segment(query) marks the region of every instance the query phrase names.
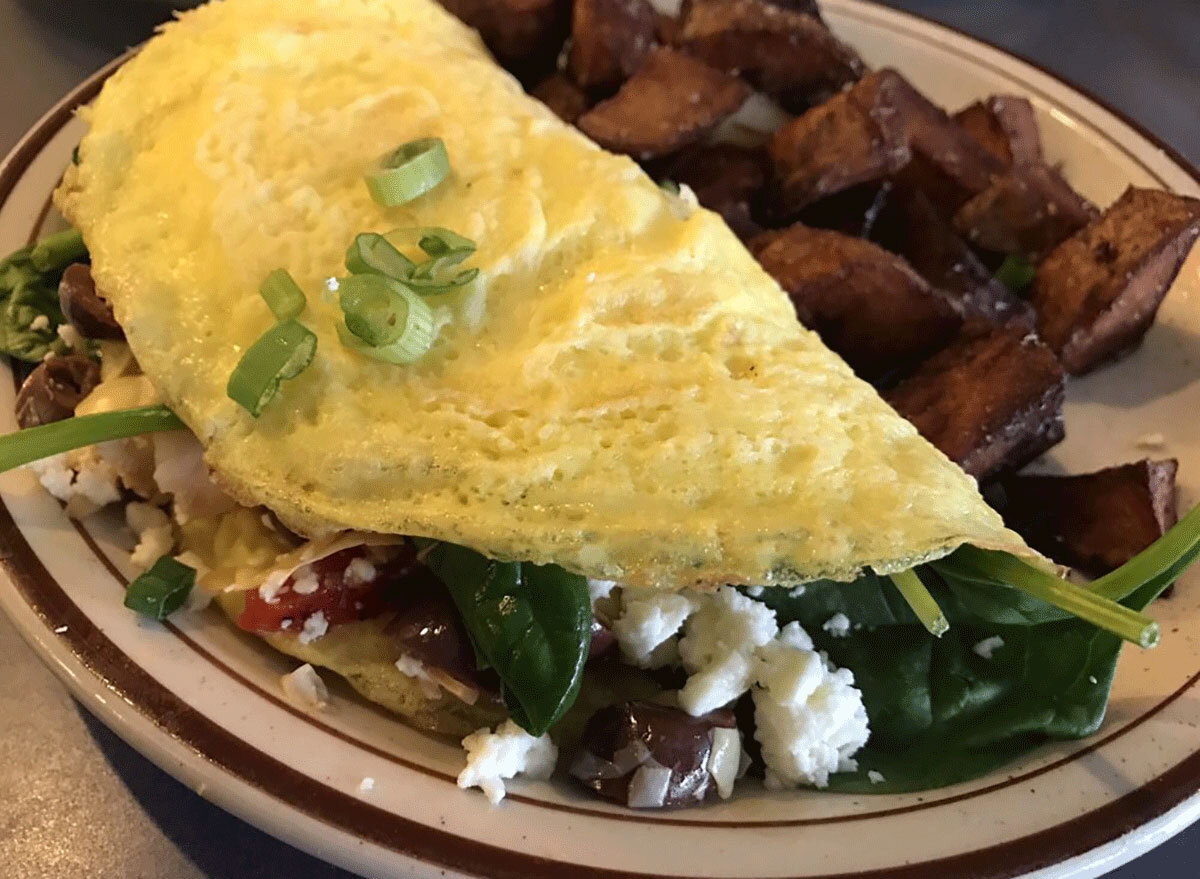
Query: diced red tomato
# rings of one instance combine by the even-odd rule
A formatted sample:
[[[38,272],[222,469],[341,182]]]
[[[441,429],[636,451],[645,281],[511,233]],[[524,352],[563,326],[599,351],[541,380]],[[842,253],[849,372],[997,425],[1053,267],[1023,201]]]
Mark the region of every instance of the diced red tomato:
[[[429,573],[407,546],[387,561],[373,561],[374,576],[366,580],[353,576],[347,578],[347,570],[355,560],[368,558],[368,548],[360,546],[340,551],[301,568],[286,580],[272,602],[266,601],[257,590],[248,592],[245,607],[238,619],[238,627],[255,632],[299,631],[308,617],[320,610],[329,625],[372,618],[389,608],[389,594],[403,581],[415,577],[424,578]],[[302,578],[308,572],[315,574],[319,584],[316,590],[304,595],[293,589],[299,574]]]

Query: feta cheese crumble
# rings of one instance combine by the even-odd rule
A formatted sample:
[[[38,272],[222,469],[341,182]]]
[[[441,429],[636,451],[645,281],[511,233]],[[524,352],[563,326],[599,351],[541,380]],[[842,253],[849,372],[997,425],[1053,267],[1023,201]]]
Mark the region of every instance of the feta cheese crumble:
[[[979,656],[986,660],[992,659],[995,651],[1003,647],[1005,643],[1001,637],[997,636],[991,636],[980,641],[972,647],[972,651]]]
[[[99,455],[95,447],[85,447],[31,462],[28,466],[37,476],[42,485],[56,498],[65,503],[68,516],[77,519],[85,518],[107,505],[118,502],[122,496],[118,472]]]
[[[682,663],[691,675],[679,695],[680,706],[691,715],[698,716],[720,707],[737,698],[749,688],[753,680],[750,655],[755,649],[773,639],[778,632],[774,611],[727,585],[699,601],[699,608],[687,621],[685,634],[678,644]]]
[[[757,686],[753,691],[756,726],[755,738],[760,742],[766,767],[765,784],[768,789],[779,790],[806,784],[820,788],[827,786],[830,773],[857,769],[853,756],[869,739],[869,726],[861,692],[854,687],[853,675],[849,670],[836,668],[825,655],[792,645],[798,640],[793,633],[788,641],[778,640],[757,650]]]
[[[427,699],[438,699],[441,695],[441,688],[437,681],[429,674],[424,663],[414,657],[404,654],[396,661],[395,666],[401,673],[417,682],[422,693]]]
[[[373,791],[375,787],[375,780],[371,777],[364,777],[360,783],[359,788],[359,793],[367,793]]]
[[[328,702],[328,689],[311,664],[304,664],[281,678],[281,686],[284,693],[291,702],[307,709],[323,710]]]
[[[676,662],[675,637],[696,606],[687,595],[656,590],[624,588],[621,597],[621,615],[613,622],[612,630],[624,660],[642,668],[657,668]]]
[[[343,575],[343,582],[350,587],[361,586],[374,580],[377,575],[377,569],[370,561],[362,557],[353,559],[346,568]]]
[[[312,614],[305,620],[299,636],[300,643],[307,644],[318,639],[326,634],[328,630],[328,623],[323,611],[318,610]]]
[[[535,738],[508,719],[493,732],[485,727],[463,738],[462,745],[467,752],[467,764],[457,778],[458,788],[465,789],[478,786],[493,804],[498,804],[506,794],[504,780],[513,778],[519,774],[541,779],[548,778],[554,769],[557,758],[557,748],[546,734]]]
[[[867,777],[871,784],[877,784],[882,783],[887,780],[882,773],[875,770],[868,770]]]
[[[48,329],[50,325],[50,322],[48,316],[44,314],[38,314],[29,324],[29,329],[33,331],[40,331]]]
[[[309,595],[315,593],[320,587],[320,581],[315,571],[310,567],[306,567],[295,572],[292,584],[292,591],[301,595]]]
[[[833,637],[845,637],[849,635],[851,630],[851,623],[847,616],[840,612],[835,614],[831,617],[822,625],[822,629]]]

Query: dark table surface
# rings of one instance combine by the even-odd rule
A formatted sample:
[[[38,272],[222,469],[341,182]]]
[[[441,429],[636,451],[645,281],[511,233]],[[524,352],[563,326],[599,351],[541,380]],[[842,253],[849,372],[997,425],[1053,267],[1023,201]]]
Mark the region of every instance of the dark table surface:
[[[213,806],[145,760],[79,707],[0,615],[0,874],[11,879],[102,877],[129,879],[241,879],[331,879],[350,876],[272,839]],[[1073,0],[905,0],[891,4],[916,11],[1011,49],[1083,85],[1159,134],[1195,163],[1200,158],[1200,0]],[[157,3],[98,0],[0,0],[0,153],[6,152],[45,109],[86,75],[127,47],[144,40],[169,11]],[[1200,874],[1200,830],[1198,826],[1109,876],[1113,879],[1192,879]]]

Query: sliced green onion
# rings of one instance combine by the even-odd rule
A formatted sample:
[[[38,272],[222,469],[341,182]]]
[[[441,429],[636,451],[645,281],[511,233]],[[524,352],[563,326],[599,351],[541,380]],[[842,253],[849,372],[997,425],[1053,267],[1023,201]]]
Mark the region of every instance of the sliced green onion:
[[[678,196],[681,191],[678,183],[669,179],[664,179],[658,183],[658,187],[670,194]]]
[[[158,432],[183,429],[186,425],[165,406],[156,405],[133,409],[84,415],[21,430],[0,437],[0,472],[4,472],[36,460],[100,442]]]
[[[80,163],[80,146],[81,145],[77,144],[72,148],[71,159],[72,164],[77,165]]]
[[[374,274],[401,280],[410,277],[417,267],[415,263],[400,252],[385,236],[375,233],[363,233],[356,236],[346,253],[345,262],[347,270],[354,274]]]
[[[996,272],[996,278],[1013,292],[1020,292],[1026,289],[1032,282],[1036,275],[1036,265],[1026,256],[1018,254],[1012,254],[1007,256]]]
[[[195,584],[196,570],[181,563],[169,556],[163,555],[150,568],[135,579],[128,585],[123,605],[142,615],[161,621],[184,605]]]
[[[441,227],[423,227],[415,230],[420,236],[418,245],[423,252],[432,257],[444,257],[456,254],[462,254],[457,262],[460,262],[476,250],[476,242],[448,229]]]
[[[407,323],[409,310],[407,291],[394,279],[372,274],[354,275],[339,282],[340,304],[345,316],[346,327],[356,336],[370,346],[389,345],[401,336]]]
[[[419,293],[426,295],[445,293],[467,284],[479,275],[479,268],[472,268],[461,272],[452,279],[444,280],[415,277],[405,279],[401,282],[409,288]]]
[[[243,355],[230,377],[227,387],[227,395],[255,417],[259,417],[263,408],[276,394],[282,381],[295,377],[312,362],[317,346],[317,338],[312,332],[294,320],[286,320],[277,324],[261,336]]]
[[[920,621],[930,633],[937,637],[944,635],[950,627],[947,619],[937,603],[917,574],[911,570],[891,574],[890,578]]]
[[[407,143],[379,158],[376,168],[365,177],[369,192],[376,202],[386,207],[392,207],[407,203],[432,190],[448,176],[450,167],[448,154],[444,142],[439,138],[425,138]]]
[[[1070,614],[1142,647],[1156,647],[1161,634],[1158,624],[1148,617],[1088,588],[1082,587],[1033,566],[1010,554],[964,545],[954,553],[952,562],[956,573],[982,580],[1016,588]]]
[[[300,315],[306,307],[306,297],[300,287],[285,269],[279,268],[268,274],[260,286],[259,292],[276,318],[281,321],[292,319]]]
[[[32,249],[30,259],[35,268],[43,272],[49,272],[61,270],[73,263],[87,258],[88,252],[78,229],[68,229],[42,238]]]
[[[379,322],[381,311],[359,312],[354,301],[349,301],[350,309],[346,311],[346,322],[337,326],[339,337],[344,345],[367,356],[395,364],[407,364],[416,361],[430,349],[435,338],[434,320],[431,309],[420,297],[397,282],[390,282],[388,311],[395,318],[395,322],[384,326],[370,325]],[[381,344],[372,344],[367,335],[385,331],[389,334],[398,329],[395,337]],[[358,325],[352,324],[352,315],[359,318]],[[377,293],[366,293],[373,300]],[[372,276],[356,276],[356,278],[367,278]],[[343,309],[347,300],[343,299]],[[365,324],[367,332],[363,332]]]

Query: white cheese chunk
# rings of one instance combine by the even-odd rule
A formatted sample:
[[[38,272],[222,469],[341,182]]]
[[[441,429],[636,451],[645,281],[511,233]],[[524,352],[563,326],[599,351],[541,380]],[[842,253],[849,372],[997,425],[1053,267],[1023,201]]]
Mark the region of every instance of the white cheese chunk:
[[[172,551],[175,542],[173,525],[164,511],[150,504],[141,502],[131,502],[126,505],[125,515],[127,524],[137,537],[138,542],[130,557],[132,563],[140,570],[145,570],[155,563],[158,559]]]
[[[857,769],[853,756],[869,739],[869,724],[861,693],[855,686],[851,671],[834,667],[824,655],[777,640],[757,650],[757,686],[753,691],[756,725],[755,737],[760,742],[766,769],[765,783],[768,789],[784,789],[802,785],[827,786],[830,773]],[[794,632],[789,640],[796,641]]]
[[[430,699],[438,699],[441,695],[441,688],[437,681],[430,675],[425,665],[419,660],[405,653],[396,661],[395,666],[401,673],[415,680],[418,684],[423,695]]]
[[[557,749],[547,734],[535,738],[508,719],[494,733],[485,727],[462,739],[462,745],[467,752],[467,764],[457,778],[458,787],[464,789],[479,787],[493,804],[499,803],[506,794],[504,781],[520,774],[535,778],[548,778],[553,771],[557,758]]]
[[[991,636],[976,643],[972,648],[974,653],[987,660],[991,659],[996,651],[1004,646],[1004,640],[998,636]]]
[[[311,664],[304,664],[281,678],[281,687],[288,699],[301,707],[320,710],[325,708],[329,699],[327,687]]]
[[[715,594],[698,599],[699,609],[688,619],[685,634],[678,645],[682,662],[691,675],[679,695],[680,706],[695,717],[725,705],[748,690],[754,677],[750,655],[756,648],[772,640],[778,632],[774,612],[764,604],[748,597],[732,587],[722,587]]]
[[[325,635],[328,630],[328,623],[323,611],[318,610],[312,614],[305,620],[301,631],[299,635],[299,641],[303,644],[307,644]]]
[[[694,609],[696,603],[687,595],[656,590],[626,588],[622,590],[620,616],[613,622],[612,630],[624,659],[633,665],[644,668],[658,668],[673,662],[678,657],[672,645],[665,647],[679,631]]]
[[[851,630],[851,623],[847,616],[843,613],[838,612],[831,617],[822,625],[822,629],[833,637],[845,637],[849,635]]]

